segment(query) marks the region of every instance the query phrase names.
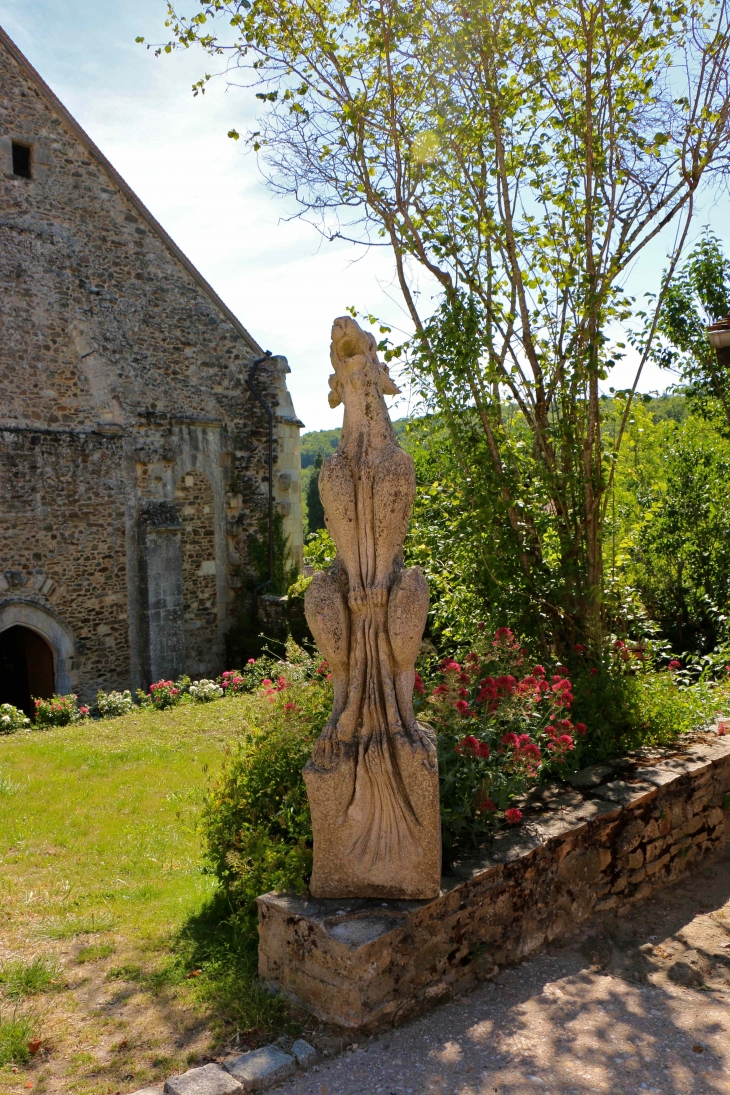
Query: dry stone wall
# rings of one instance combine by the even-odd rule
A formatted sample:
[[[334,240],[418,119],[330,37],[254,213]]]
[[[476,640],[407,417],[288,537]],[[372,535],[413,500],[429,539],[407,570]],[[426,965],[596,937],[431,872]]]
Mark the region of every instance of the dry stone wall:
[[[0,629],[7,597],[27,598],[72,636],[77,686],[87,700],[97,687],[135,687],[148,682],[155,615],[148,604],[145,505],[172,503],[187,476],[209,484],[205,532],[197,514],[181,530],[188,614],[175,649],[191,673],[220,671],[224,634],[235,610],[235,595],[250,571],[246,542],[265,509],[268,490],[268,418],[246,386],[247,371],[263,351],[186,259],[0,30],[0,431],[4,472],[0,480],[0,573],[16,575],[0,589]],[[287,360],[274,357],[259,366],[255,385],[275,410],[275,488],[296,553],[302,551],[297,447],[299,426],[286,387]],[[31,178],[13,174],[12,142],[31,148]],[[39,566],[56,592],[51,597],[37,581]],[[177,610],[161,603],[160,611],[171,621]],[[200,561],[206,573],[191,572]]]
[[[591,914],[618,915],[657,889],[672,882],[725,843],[730,831],[730,743],[709,733],[659,758],[641,758],[579,772],[573,783],[543,787],[520,830],[500,833],[484,858],[459,864],[443,879],[440,897],[428,902],[325,900],[271,893],[259,898],[259,974],[327,1021],[351,1028],[372,1028],[404,1020],[570,933]]]

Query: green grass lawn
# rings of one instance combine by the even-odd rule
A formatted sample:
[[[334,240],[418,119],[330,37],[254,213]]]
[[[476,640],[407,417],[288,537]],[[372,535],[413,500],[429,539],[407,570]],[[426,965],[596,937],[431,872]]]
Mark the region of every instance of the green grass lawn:
[[[255,955],[251,944],[236,939],[227,924],[214,878],[205,873],[197,824],[205,786],[218,772],[226,744],[245,733],[246,696],[203,705],[182,706],[166,711],[141,710],[125,717],[0,738],[0,1093],[26,1091],[30,1081],[36,1091],[92,1093],[131,1091],[205,1056],[218,1043],[253,1044],[273,1029],[294,1028],[292,1016],[282,1003],[264,994],[254,982]],[[3,1032],[29,1021],[41,1046],[25,1064],[3,1045]],[[9,986],[23,981],[23,966],[45,961],[55,972],[41,988],[11,992]]]

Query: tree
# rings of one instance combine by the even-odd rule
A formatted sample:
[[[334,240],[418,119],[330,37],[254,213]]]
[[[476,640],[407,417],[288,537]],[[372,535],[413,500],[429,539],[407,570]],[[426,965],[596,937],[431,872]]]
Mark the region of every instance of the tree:
[[[658,327],[661,340],[652,356],[663,367],[679,370],[688,398],[701,415],[716,425],[726,436],[730,435],[730,367],[720,362],[708,339],[707,326],[730,314],[730,260],[725,257],[718,239],[707,227],[676,276],[667,282]]]
[[[319,492],[319,474],[323,460],[321,453],[317,453],[307,484],[306,500],[307,512],[308,533],[313,533],[325,527],[324,512]]]
[[[622,290],[623,277],[646,245],[672,223],[676,239],[670,255],[670,279],[687,233],[700,183],[718,179],[728,168],[730,89],[728,10],[723,0],[577,0],[561,6],[542,0],[202,0],[198,13],[187,17],[170,3],[168,50],[200,44],[211,56],[228,56],[228,78],[254,82],[264,112],[250,145],[262,152],[271,187],[294,197],[325,233],[391,247],[401,290],[414,327],[413,364],[430,404],[447,422],[463,482],[473,493],[474,518],[510,547],[512,595],[523,600],[543,641],[566,651],[579,639],[599,649],[604,625],[602,537],[608,486],[624,429],[610,446],[602,436],[599,383],[623,347],[610,345],[609,327],[629,317],[632,304]],[[436,315],[424,290],[424,276],[439,301]],[[644,347],[634,389],[652,343]]]

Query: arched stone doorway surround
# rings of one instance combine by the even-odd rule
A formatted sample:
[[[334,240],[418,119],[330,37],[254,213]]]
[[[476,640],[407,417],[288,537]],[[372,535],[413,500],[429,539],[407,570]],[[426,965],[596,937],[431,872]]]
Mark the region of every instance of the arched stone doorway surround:
[[[75,691],[77,683],[74,667],[75,644],[71,632],[55,615],[39,605],[22,601],[0,602],[0,634],[9,628],[18,625],[25,627],[39,634],[49,645],[53,654],[54,668],[55,690],[57,694],[67,694]]]

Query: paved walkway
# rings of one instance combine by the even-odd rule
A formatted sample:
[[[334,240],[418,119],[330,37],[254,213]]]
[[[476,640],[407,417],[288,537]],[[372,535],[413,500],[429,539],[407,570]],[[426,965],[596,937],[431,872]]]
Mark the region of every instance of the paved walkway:
[[[424,1017],[352,1049],[278,1089],[281,1095],[543,1095],[635,1095],[730,1095],[730,844],[724,854],[685,880],[665,890],[624,917],[590,921],[573,945],[541,954]]]

